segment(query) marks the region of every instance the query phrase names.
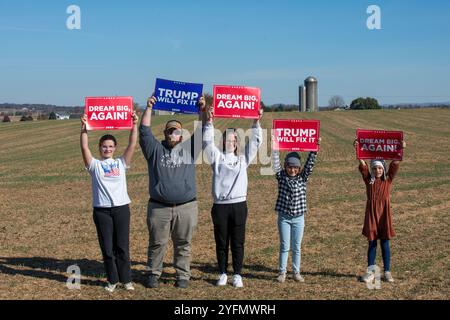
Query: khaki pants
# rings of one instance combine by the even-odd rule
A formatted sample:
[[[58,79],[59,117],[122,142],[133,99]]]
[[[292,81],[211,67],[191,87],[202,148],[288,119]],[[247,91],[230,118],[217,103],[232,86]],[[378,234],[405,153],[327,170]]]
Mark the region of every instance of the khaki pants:
[[[171,238],[173,243],[174,251],[173,263],[176,270],[177,279],[189,280],[191,275],[190,269],[191,255],[191,243],[193,234],[197,226],[198,216],[198,205],[197,200],[183,205],[175,207],[167,207],[158,203],[149,202],[147,218],[147,222],[149,233],[148,262],[150,273],[159,277],[161,276],[163,267],[163,262],[169,238]]]

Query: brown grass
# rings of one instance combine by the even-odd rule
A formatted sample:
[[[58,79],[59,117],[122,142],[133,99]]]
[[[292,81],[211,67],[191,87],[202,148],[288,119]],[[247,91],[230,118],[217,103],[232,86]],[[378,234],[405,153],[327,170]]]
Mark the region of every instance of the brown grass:
[[[273,118],[302,117],[321,120],[322,145],[319,159],[309,185],[308,198],[309,210],[302,249],[302,271],[307,279],[304,284],[294,283],[292,279],[281,285],[275,282],[278,260],[278,238],[274,205],[277,193],[274,177],[260,175],[260,165],[251,166],[249,176],[249,213],[244,274],[245,288],[236,291],[233,287],[218,288],[213,285],[216,275],[216,262],[210,210],[212,204],[210,168],[206,165],[197,166],[199,209],[199,225],[194,238],[191,287],[185,291],[174,288],[174,271],[171,266],[172,250],[167,253],[162,287],[153,291],[144,287],[148,236],[146,224],[147,186],[148,180],[146,164],[138,148],[128,178],[128,188],[132,203],[131,246],[133,277],[138,289],[133,293],[118,291],[112,295],[105,293],[101,286],[104,277],[97,237],[92,219],[90,181],[88,174],[84,171],[78,145],[79,121],[51,121],[0,124],[2,151],[0,155],[0,299],[283,299],[450,299],[449,260],[450,163],[448,149],[450,142],[450,110],[401,110],[401,111],[329,112],[307,114],[291,113],[278,114],[266,113],[262,126],[269,129]],[[366,268],[366,240],[361,234],[365,200],[364,187],[358,172],[352,144],[356,127],[405,131],[408,145],[392,195],[394,222],[397,236],[392,242],[392,268],[396,282],[392,285],[382,283],[382,290],[370,291],[356,279]],[[82,289],[73,291],[66,289],[66,268],[77,263],[82,269]],[[217,127],[222,128],[229,126],[248,128],[249,121],[218,120]],[[160,133],[166,117],[154,118],[154,133]],[[119,151],[127,142],[127,132],[115,132],[119,139]],[[93,151],[100,132],[90,133],[91,147]],[[191,116],[179,116],[184,122],[193,121]]]

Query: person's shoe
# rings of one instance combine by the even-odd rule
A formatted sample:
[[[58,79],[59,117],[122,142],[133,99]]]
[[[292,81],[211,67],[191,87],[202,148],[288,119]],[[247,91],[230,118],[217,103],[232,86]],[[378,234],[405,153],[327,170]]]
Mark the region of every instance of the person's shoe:
[[[188,288],[189,284],[189,280],[185,279],[177,279],[175,285],[175,287],[183,289]]]
[[[147,283],[147,288],[158,288],[159,286],[159,282],[158,276],[154,275],[150,275],[148,278]]]
[[[114,284],[112,284],[108,282],[106,286],[104,288],[107,292],[112,293],[113,293],[118,285],[118,283]]]
[[[294,273],[293,278],[296,282],[305,282],[304,278],[302,277],[300,273]]]
[[[135,289],[135,288],[132,282],[131,282],[124,284],[124,288],[128,291],[134,291]]]
[[[284,271],[283,273],[279,273],[278,278],[277,276],[277,281],[281,283],[284,283],[286,279],[286,274]]]
[[[395,282],[394,281],[394,277],[393,279],[391,272],[390,271],[386,271],[385,273],[384,271],[384,281],[391,283]]]
[[[233,287],[237,288],[241,288],[245,285],[243,285],[242,277],[239,275],[237,274],[233,276],[233,282],[232,280],[233,286]]]
[[[375,276],[374,272],[368,270],[361,278],[362,281],[366,283],[370,283],[374,280]]]
[[[223,286],[227,285],[227,281],[228,279],[227,274],[224,273],[223,275],[222,273],[216,283],[217,286]]]

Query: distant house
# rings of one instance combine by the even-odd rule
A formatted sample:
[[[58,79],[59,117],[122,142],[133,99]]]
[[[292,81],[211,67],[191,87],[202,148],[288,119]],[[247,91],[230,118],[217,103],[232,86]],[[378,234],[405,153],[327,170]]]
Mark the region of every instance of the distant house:
[[[57,121],[58,120],[68,120],[70,119],[70,115],[69,114],[61,113],[55,113]]]

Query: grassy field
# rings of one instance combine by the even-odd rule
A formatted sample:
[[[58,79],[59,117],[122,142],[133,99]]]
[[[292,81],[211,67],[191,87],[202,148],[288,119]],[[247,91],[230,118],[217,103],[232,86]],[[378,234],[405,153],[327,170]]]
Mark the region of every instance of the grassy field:
[[[104,278],[99,246],[92,217],[90,177],[83,167],[79,146],[79,121],[48,121],[0,124],[0,299],[283,299],[450,299],[449,239],[450,193],[450,110],[419,110],[301,113],[266,113],[263,119],[263,128],[270,128],[274,115],[278,118],[302,117],[321,120],[322,144],[315,170],[310,180],[308,193],[309,209],[302,248],[302,271],[307,282],[299,284],[290,279],[284,285],[276,282],[278,255],[278,236],[274,206],[277,195],[275,177],[260,175],[261,164],[251,166],[249,174],[249,214],[246,243],[245,266],[243,272],[245,289],[215,288],[216,262],[210,209],[212,205],[210,168],[206,165],[197,166],[199,208],[199,224],[193,241],[192,280],[189,290],[174,289],[174,270],[171,266],[172,250],[166,256],[163,283],[160,288],[151,290],[144,287],[148,235],[146,223],[146,209],[148,198],[148,180],[146,164],[139,148],[128,176],[128,190],[132,200],[131,251],[133,276],[137,291],[130,293],[120,290],[108,295],[101,286]],[[364,216],[365,188],[357,168],[352,142],[357,127],[371,129],[403,130],[408,145],[392,194],[394,225],[397,235],[391,244],[394,284],[382,284],[382,290],[369,290],[357,279],[366,269],[366,240],[361,234]],[[82,270],[81,290],[66,289],[67,267],[76,263]],[[250,121],[232,120],[217,120],[217,128],[233,126],[248,128]],[[167,118],[162,116],[153,119],[155,133],[160,133]],[[118,132],[119,154],[126,144],[128,132]],[[95,151],[100,132],[90,133],[91,149]],[[182,121],[193,121],[191,116],[179,116]],[[376,263],[382,265],[379,251]]]

